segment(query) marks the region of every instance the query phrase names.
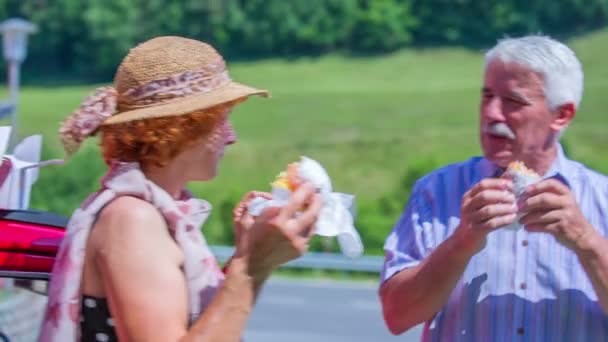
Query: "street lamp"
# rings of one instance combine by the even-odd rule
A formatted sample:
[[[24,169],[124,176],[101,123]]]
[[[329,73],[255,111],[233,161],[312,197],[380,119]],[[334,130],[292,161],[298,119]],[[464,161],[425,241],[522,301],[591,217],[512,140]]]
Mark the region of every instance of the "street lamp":
[[[10,98],[8,103],[6,102],[0,106],[0,116],[11,114],[11,119],[12,133],[9,145],[12,147],[17,143],[17,119],[16,110],[18,102],[20,71],[21,64],[26,57],[27,51],[27,39],[29,34],[35,33],[37,29],[35,25],[23,19],[17,18],[12,18],[0,23],[0,34],[2,34],[3,46],[3,54],[8,66],[8,83]]]
[[[16,111],[18,102],[20,71],[21,63],[25,60],[27,49],[27,42],[28,34],[36,33],[37,29],[35,25],[25,20],[18,18],[11,18],[0,23],[0,34],[2,34],[3,48],[3,54],[8,66],[8,77],[9,101],[0,102],[0,118],[10,115],[12,128],[9,142],[9,146],[12,150],[18,142],[17,125],[17,115]],[[7,279],[4,285],[9,292],[12,292],[13,286],[12,279]]]

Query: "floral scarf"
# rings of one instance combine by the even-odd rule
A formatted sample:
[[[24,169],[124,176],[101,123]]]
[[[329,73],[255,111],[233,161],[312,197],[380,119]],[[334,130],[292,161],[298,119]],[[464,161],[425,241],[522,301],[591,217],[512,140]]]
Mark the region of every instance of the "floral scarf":
[[[204,223],[210,212],[211,207],[208,202],[193,198],[184,190],[181,200],[175,200],[166,192],[145,177],[137,163],[115,163],[102,181],[102,189],[92,195],[75,211],[68,224],[66,234],[57,254],[50,282],[48,303],[41,329],[40,341],[66,342],[79,340],[80,304],[82,295],[81,286],[86,243],[91,229],[100,211],[110,202],[120,196],[134,196],[153,204],[163,215],[173,237],[185,255],[184,271],[188,289],[190,322],[194,321],[205,309],[213,298],[224,277],[199,228]]]

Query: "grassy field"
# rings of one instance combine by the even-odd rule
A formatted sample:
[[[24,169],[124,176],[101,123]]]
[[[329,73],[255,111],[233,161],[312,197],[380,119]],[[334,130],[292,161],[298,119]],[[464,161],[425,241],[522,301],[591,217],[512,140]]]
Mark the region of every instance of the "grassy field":
[[[191,187],[197,194],[211,201],[218,209],[205,229],[210,242],[222,242],[230,237],[229,227],[221,222],[230,212],[232,203],[244,192],[251,189],[266,189],[276,173],[302,154],[318,160],[328,169],[337,191],[355,193],[361,210],[358,221],[368,242],[368,251],[378,254],[383,239],[408,198],[395,198],[395,194],[406,194],[402,180],[413,167],[427,169],[466,158],[480,153],[477,134],[477,114],[484,59],[480,51],[452,48],[447,49],[407,50],[379,57],[353,58],[338,56],[292,60],[273,60],[229,64],[233,79],[272,91],[272,99],[252,99],[234,110],[233,121],[239,135],[239,143],[229,148],[217,179],[206,184],[196,184]],[[575,39],[570,42],[582,60],[586,74],[584,99],[577,118],[564,137],[571,157],[579,160],[604,173],[608,173],[608,161],[603,155],[608,146],[608,122],[605,111],[608,105],[608,62],[605,58],[608,30]],[[33,206],[67,214],[94,188],[103,168],[94,142],[90,142],[67,166],[44,170],[34,192]],[[56,133],[58,124],[96,85],[73,87],[25,87],[21,95],[20,128],[23,134],[42,133],[45,138],[45,157],[62,157]],[[388,197],[392,198],[391,209],[386,211],[380,203]]]

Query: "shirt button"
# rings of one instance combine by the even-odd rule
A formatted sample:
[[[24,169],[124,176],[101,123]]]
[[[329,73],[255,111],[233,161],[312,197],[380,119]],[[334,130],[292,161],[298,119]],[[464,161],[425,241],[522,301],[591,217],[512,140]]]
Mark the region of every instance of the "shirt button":
[[[517,330],[517,334],[522,335],[524,334],[524,329],[522,328],[518,328]]]
[[[528,246],[528,241],[527,240],[523,240],[522,242],[522,246]]]
[[[520,289],[525,290],[527,287],[526,283],[521,283],[520,285]]]

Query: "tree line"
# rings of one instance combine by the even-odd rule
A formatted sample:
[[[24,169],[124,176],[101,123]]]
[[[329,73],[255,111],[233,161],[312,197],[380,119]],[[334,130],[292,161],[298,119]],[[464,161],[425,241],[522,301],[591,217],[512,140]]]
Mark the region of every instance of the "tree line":
[[[210,42],[231,60],[283,56],[288,57],[336,52],[359,55],[383,53],[410,46],[462,45],[476,47],[489,45],[502,36],[541,32],[560,37],[581,33],[604,26],[608,19],[608,0],[482,0],[197,0],[0,0],[0,18],[19,16],[37,24],[39,32],[31,37],[27,69],[39,76],[42,72],[108,79],[122,58],[132,46],[151,37],[161,35],[180,35]]]

